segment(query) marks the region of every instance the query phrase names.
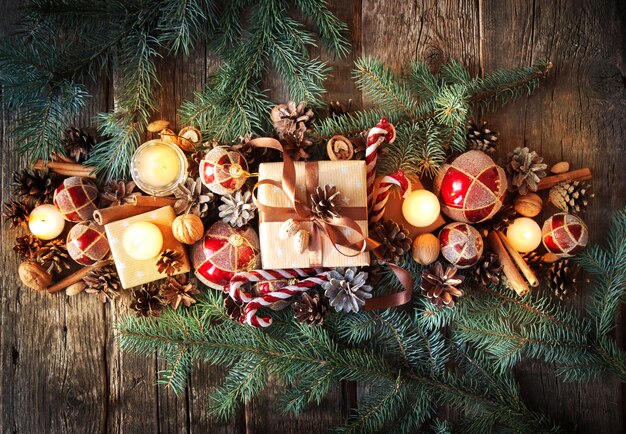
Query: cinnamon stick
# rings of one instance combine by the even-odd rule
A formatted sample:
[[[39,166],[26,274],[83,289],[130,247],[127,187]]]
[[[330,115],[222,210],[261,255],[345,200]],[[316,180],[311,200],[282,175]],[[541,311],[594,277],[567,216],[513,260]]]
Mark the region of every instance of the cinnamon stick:
[[[81,269],[70,275],[58,282],[48,287],[46,290],[51,294],[58,292],[79,281],[85,277],[91,270],[98,269],[108,265],[113,262],[110,260],[105,260],[97,263],[91,266],[84,267]]]
[[[149,206],[156,207],[160,208],[166,206],[174,206],[176,199],[169,197],[161,197],[149,196],[135,195],[130,199],[130,203],[135,206]]]
[[[131,204],[127,204],[123,205],[108,207],[94,211],[93,217],[96,223],[100,225],[105,225],[112,222],[120,220],[154,210],[160,207],[156,206],[135,206]]]
[[[85,166],[79,163],[74,163],[58,161],[53,161],[45,162],[42,160],[38,160],[33,166],[34,169],[41,170],[48,170],[66,176],[74,176],[87,177],[95,179],[96,175],[92,173],[95,167],[91,166]]]
[[[535,274],[522,257],[513,247],[508,240],[505,234],[500,231],[497,231],[498,236],[509,254],[530,285],[533,287],[536,287],[540,284]]]
[[[551,188],[561,182],[566,181],[583,181],[592,179],[592,175],[590,169],[584,168],[560,174],[548,176],[540,180],[538,186],[538,190],[543,190]]]
[[[505,275],[511,288],[520,296],[526,295],[530,290],[526,281],[519,272],[506,250],[497,234],[493,231],[487,236],[487,240],[493,252],[496,253],[502,266]]]

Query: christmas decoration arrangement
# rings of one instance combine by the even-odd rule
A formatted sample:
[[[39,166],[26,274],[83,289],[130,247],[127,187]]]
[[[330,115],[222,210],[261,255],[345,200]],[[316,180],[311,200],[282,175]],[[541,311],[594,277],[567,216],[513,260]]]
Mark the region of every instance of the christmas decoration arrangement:
[[[33,95],[33,108],[17,132],[34,163],[13,175],[13,192],[1,211],[16,233],[14,250],[22,262],[16,271],[24,285],[42,293],[93,296],[105,304],[122,295],[130,296],[129,313],[117,325],[119,342],[125,350],[159,354],[170,366],[160,380],[181,393],[194,359],[211,360],[231,367],[225,383],[212,394],[211,414],[224,418],[234,416],[238,404],[259,394],[271,376],[285,383],[284,406],[298,414],[311,402],[319,402],[334,381],[354,380],[372,384],[371,395],[342,428],[346,431],[417,431],[432,422],[442,401],[463,410],[455,422],[461,430],[557,431],[557,423],[523,404],[511,370],[523,356],[552,362],[564,380],[583,381],[607,371],[626,381],[626,356],[612,337],[613,321],[626,288],[626,211],[616,213],[606,246],[590,245],[583,213],[592,200],[591,170],[545,160],[528,144],[505,156],[498,151],[499,133],[473,117],[534,89],[552,65],[548,62],[473,79],[457,61],[444,65],[436,75],[418,60],[401,77],[373,58],[358,59],[354,68],[358,86],[376,104],[372,110],[352,112],[350,103],[332,102],[327,116],[317,120],[325,66],[306,54],[312,39],[296,20],[278,18],[287,12],[282,1],[255,3],[246,38],[229,33],[242,26],[243,3],[222,14],[195,3],[187,12],[205,20],[205,14],[218,14],[213,25],[227,30],[212,36],[223,63],[207,88],[181,107],[182,129],[163,119],[152,120],[155,44],[186,53],[206,31],[180,15],[174,1],[167,1],[137,24],[142,8],[127,10],[128,20],[81,23],[77,32],[97,54],[86,64],[70,43],[65,54],[77,64],[69,73],[61,60],[50,68],[61,68],[58,75],[25,74],[50,92]],[[117,111],[102,115],[98,135],[68,123],[87,97],[81,82],[112,58],[120,65],[122,93]],[[338,54],[346,53],[341,24],[318,0],[295,2],[298,11],[313,20],[327,48]],[[3,50],[0,70],[17,74],[33,68],[31,56],[44,56],[42,42],[55,37],[46,27],[29,51],[21,43]],[[270,56],[295,98],[269,108],[257,84]],[[35,3],[31,19],[76,24],[82,19],[64,1],[53,9]],[[592,278],[591,300],[583,318],[560,301],[577,294],[576,283]],[[1,80],[9,107],[22,107],[28,85],[12,88],[11,75]],[[40,110],[59,105],[52,120],[44,120]],[[120,35],[114,44],[102,46],[113,31]],[[115,5],[102,3],[102,10],[115,16]]]

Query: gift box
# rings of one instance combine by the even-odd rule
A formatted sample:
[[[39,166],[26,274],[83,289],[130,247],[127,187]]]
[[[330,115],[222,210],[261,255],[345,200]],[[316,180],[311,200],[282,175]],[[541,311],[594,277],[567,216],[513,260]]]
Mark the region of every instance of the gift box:
[[[257,200],[264,205],[259,211],[259,234],[262,266],[266,269],[300,268],[311,267],[341,267],[369,265],[369,253],[342,246],[335,247],[328,237],[319,231],[313,231],[313,223],[309,220],[299,221],[293,210],[292,204],[284,191],[276,185],[263,184],[258,187]],[[313,162],[295,162],[295,171],[296,199],[303,203],[310,205],[310,197],[317,186],[334,185],[341,194],[339,216],[351,218],[360,228],[363,235],[349,228],[338,229],[351,243],[358,242],[368,235],[366,176],[366,165],[364,161],[317,161]],[[297,252],[292,238],[280,239],[279,234],[281,225],[290,218],[295,218],[301,226],[312,234],[310,246],[301,254]],[[259,168],[259,181],[270,180],[278,182],[282,181],[283,163],[262,163]]]
[[[155,210],[117,221],[105,225],[105,229],[116,268],[123,288],[129,288],[168,277],[163,273],[159,273],[156,263],[159,257],[143,260],[132,259],[124,249],[122,241],[124,232],[133,222],[149,222],[155,224],[159,229],[163,237],[163,245],[162,250],[169,249],[183,252],[182,267],[173,274],[186,273],[190,271],[190,264],[184,245],[174,238],[171,227],[176,215],[171,205]]]

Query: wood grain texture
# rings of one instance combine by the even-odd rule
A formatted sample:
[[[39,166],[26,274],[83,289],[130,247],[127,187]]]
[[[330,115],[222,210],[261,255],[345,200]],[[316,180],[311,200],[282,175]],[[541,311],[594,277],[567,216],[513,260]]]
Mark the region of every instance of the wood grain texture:
[[[575,167],[590,167],[594,174],[595,199],[586,217],[594,240],[601,239],[612,211],[625,206],[624,154],[626,150],[625,7],[617,0],[540,2],[532,0],[461,0],[403,2],[357,1],[330,1],[330,7],[349,24],[352,53],[345,59],[334,59],[321,48],[313,52],[333,66],[333,75],[327,83],[327,100],[352,101],[355,108],[368,105],[351,80],[352,61],[361,55],[377,56],[397,71],[418,56],[434,68],[455,57],[479,75],[501,68],[527,65],[540,57],[548,57],[556,67],[532,97],[522,99],[493,114],[482,115],[500,134],[502,151],[525,143],[541,152],[550,161],[567,160]],[[224,423],[209,419],[206,413],[209,392],[222,380],[227,370],[197,363],[185,393],[179,397],[155,385],[157,372],[165,367],[156,355],[150,359],[119,351],[113,340],[113,323],[125,310],[125,300],[103,307],[93,296],[46,296],[21,287],[15,272],[18,262],[11,250],[13,235],[3,220],[0,265],[0,358],[2,365],[0,387],[0,431],[27,433],[139,432],[234,433],[319,433],[344,420],[358,395],[353,384],[336,385],[319,407],[313,406],[297,420],[276,410],[281,387],[275,383],[260,397],[244,405],[237,420]],[[577,432],[623,432],[622,389],[618,381],[608,375],[586,385],[566,384],[557,379],[551,366],[527,360],[516,370],[524,397],[532,407],[546,412]],[[188,56],[168,57],[157,64],[161,87],[154,92],[160,108],[152,119],[166,118],[178,129],[175,116],[178,105],[206,83],[207,76],[218,64],[202,46]],[[11,172],[27,162],[13,151],[16,145],[9,134],[15,123],[15,115],[2,107],[0,135],[0,195],[3,201],[9,195]],[[88,126],[95,113],[113,108],[115,85],[106,81],[91,93],[95,96],[75,123]],[[0,32],[10,35],[20,2],[1,0]],[[277,103],[289,99],[285,86],[273,75],[263,84]],[[584,294],[573,303],[580,308],[585,302]],[[360,387],[358,397],[368,392]]]

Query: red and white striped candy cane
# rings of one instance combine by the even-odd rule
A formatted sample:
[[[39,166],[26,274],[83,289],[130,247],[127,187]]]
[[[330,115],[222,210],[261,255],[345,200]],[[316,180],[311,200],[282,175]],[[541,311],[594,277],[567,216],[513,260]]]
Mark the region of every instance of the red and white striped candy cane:
[[[388,122],[384,116],[378,124],[369,131],[367,139],[365,158],[367,169],[367,200],[368,206],[371,206],[374,194],[373,190],[376,173],[377,151],[379,146],[384,142],[391,143],[395,140],[396,134],[394,126]]]
[[[411,186],[409,181],[402,170],[399,170],[392,174],[384,176],[381,180],[373,203],[370,209],[370,215],[369,219],[370,225],[374,224],[381,219],[385,210],[385,207],[389,197],[391,189],[394,185],[400,187],[402,197],[404,197],[411,192]]]
[[[292,269],[272,270],[254,270],[239,272],[232,277],[228,286],[224,289],[227,294],[236,301],[245,303],[250,302],[253,298],[251,294],[241,289],[246,283],[255,282],[305,277],[314,276],[322,272],[322,268],[296,268]]]
[[[244,313],[241,320],[254,327],[268,327],[272,322],[271,317],[263,317],[257,316],[257,312],[260,308],[272,305],[275,302],[291,298],[295,294],[305,292],[314,287],[322,284],[328,280],[326,272],[302,280],[293,285],[289,285],[279,290],[271,292],[259,297],[256,297],[245,306]]]

